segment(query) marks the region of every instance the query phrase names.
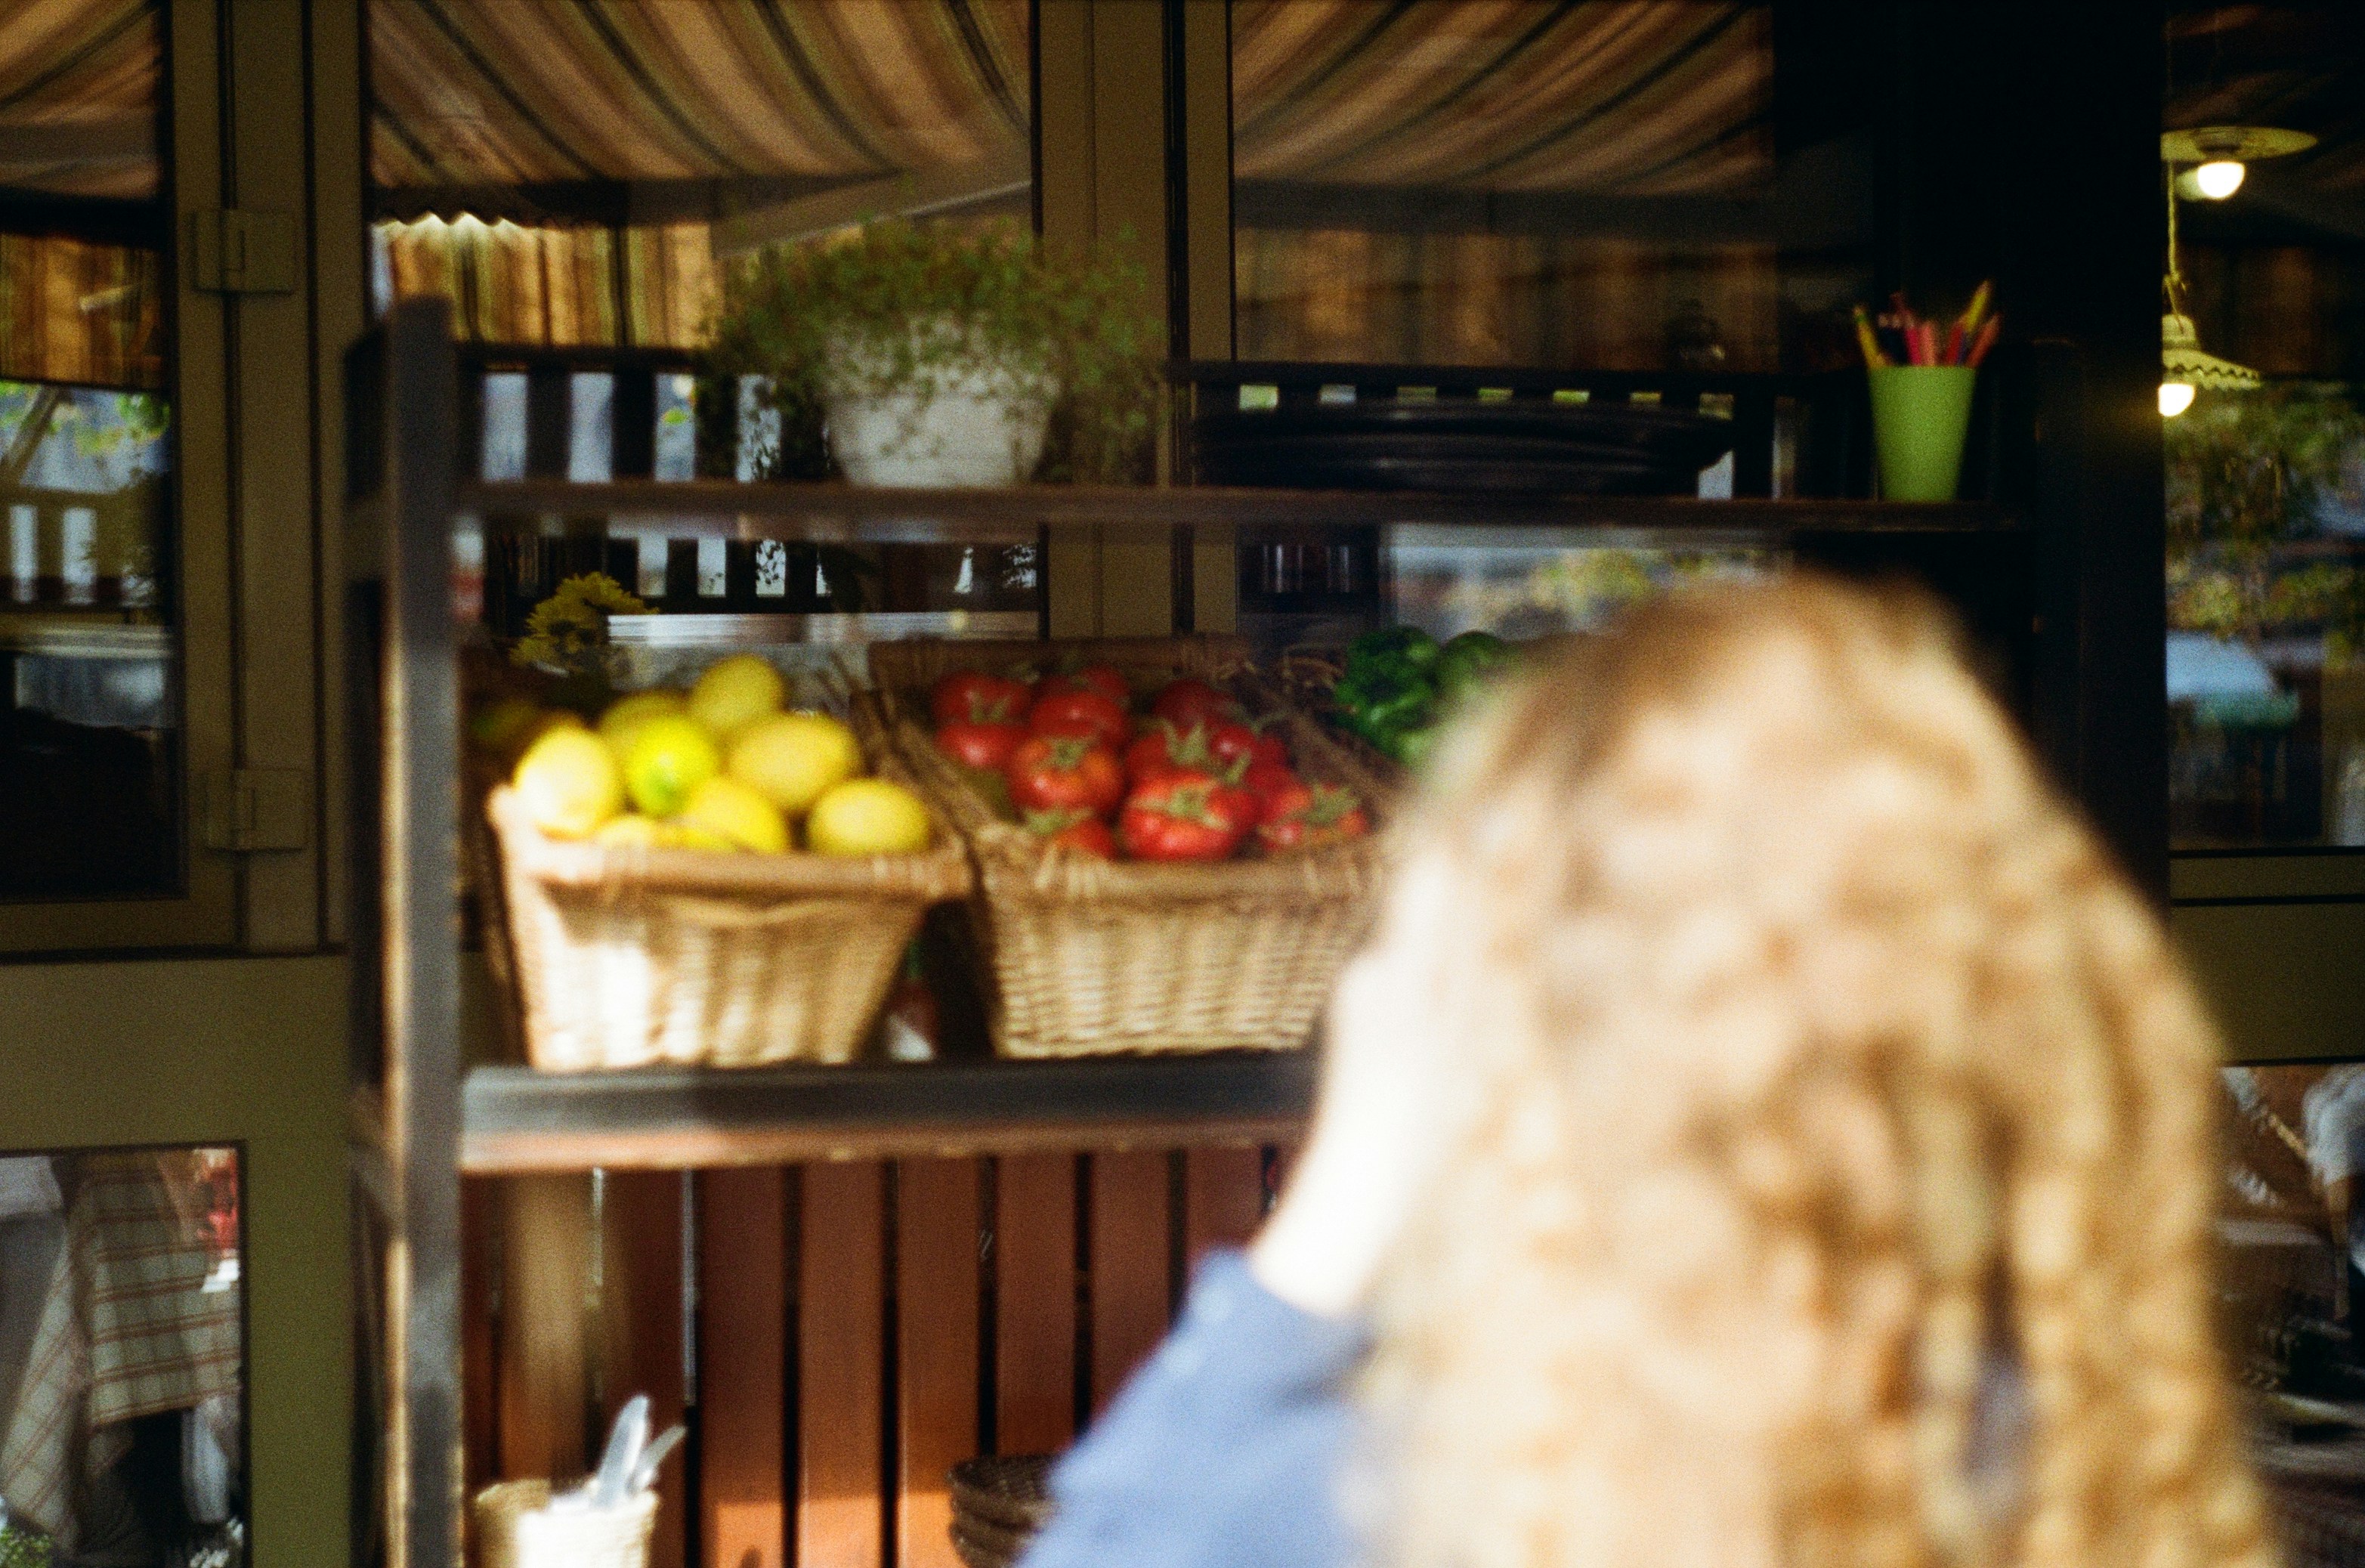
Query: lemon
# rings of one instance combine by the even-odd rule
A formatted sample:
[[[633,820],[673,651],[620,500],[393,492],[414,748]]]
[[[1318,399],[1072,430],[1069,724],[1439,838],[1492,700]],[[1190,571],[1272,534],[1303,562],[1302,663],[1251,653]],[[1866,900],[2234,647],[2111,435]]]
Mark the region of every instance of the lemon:
[[[827,790],[813,806],[805,825],[807,845],[820,854],[845,856],[915,853],[928,846],[931,824],[924,804],[912,791],[887,780],[862,778],[843,782]]]
[[[633,803],[641,811],[654,817],[671,817],[679,812],[697,787],[720,773],[723,762],[715,744],[704,726],[689,717],[677,714],[650,717],[634,734],[623,763],[623,779]]]
[[[800,711],[771,715],[748,725],[731,745],[728,767],[732,777],[759,792],[778,809],[792,817],[804,813],[830,788],[861,773],[863,761],[857,741],[846,724],[825,714]]]
[[[512,779],[530,819],[540,831],[555,837],[580,838],[591,834],[622,809],[623,791],[615,757],[597,737],[579,725],[552,725],[525,752]]]
[[[516,758],[544,724],[543,709],[529,698],[506,697],[470,716],[468,730],[471,742],[481,750],[507,761]]]
[[[732,778],[722,775],[709,779],[693,791],[678,822],[681,828],[707,831],[734,846],[761,853],[780,854],[790,846],[787,825],[779,812],[760,793]]]
[[[635,847],[660,847],[670,843],[670,825],[642,814],[627,813],[612,818],[602,825],[591,835],[593,842],[606,846]]]
[[[730,656],[707,668],[690,692],[688,705],[690,715],[708,726],[715,735],[727,741],[745,726],[781,709],[785,700],[785,683],[779,672],[761,657],[745,654]]]
[[[734,852],[741,847],[730,839],[693,823],[678,821],[663,824],[667,835],[665,841],[668,846],[722,852]]]
[[[622,760],[629,755],[631,745],[640,729],[654,718],[683,714],[687,704],[679,692],[654,689],[628,694],[617,700],[600,715],[597,731]]]

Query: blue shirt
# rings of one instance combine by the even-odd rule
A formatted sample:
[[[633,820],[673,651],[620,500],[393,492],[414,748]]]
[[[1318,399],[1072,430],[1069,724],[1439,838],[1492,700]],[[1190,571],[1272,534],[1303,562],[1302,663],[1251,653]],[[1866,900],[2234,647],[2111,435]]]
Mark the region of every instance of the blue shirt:
[[[1352,1540],[1339,1506],[1339,1484],[1356,1420],[1344,1384],[1369,1345],[1363,1326],[1315,1317],[1278,1299],[1258,1283],[1239,1253],[1212,1253],[1197,1271],[1182,1316],[1164,1342],[1051,1474],[1055,1518],[1020,1562],[1024,1568],[1340,1568],[1352,1556]]]

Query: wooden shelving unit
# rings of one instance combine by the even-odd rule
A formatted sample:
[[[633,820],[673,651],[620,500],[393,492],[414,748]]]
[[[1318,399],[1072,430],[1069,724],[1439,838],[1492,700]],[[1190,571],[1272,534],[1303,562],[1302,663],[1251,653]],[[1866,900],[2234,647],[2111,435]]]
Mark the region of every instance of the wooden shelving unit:
[[[1310,1052],[1295,1051],[1188,1057],[885,1064],[710,1071],[670,1070],[561,1076],[521,1067],[477,1067],[463,1082],[460,1164],[469,1175],[583,1170],[672,1170],[841,1160],[1271,1142],[1295,1135],[1310,1108],[1315,1075]]]
[[[1309,1052],[1055,1061],[950,1060],[926,1064],[554,1076],[506,1065],[465,1069],[459,1044],[458,829],[455,538],[470,533],[579,532],[749,542],[1037,543],[1070,528],[1182,539],[1199,527],[1311,533],[1404,525],[1485,533],[1552,529],[1575,541],[1763,546],[1851,566],[1971,561],[1985,601],[1964,601],[1972,620],[2036,655],[2045,527],[2026,510],[2005,505],[1900,506],[1849,499],[1716,500],[1160,488],[1034,487],[925,492],[711,482],[476,481],[461,476],[460,366],[440,303],[403,304],[349,359],[348,656],[353,704],[353,1182],[362,1239],[358,1432],[385,1431],[387,1449],[356,1459],[385,1488],[355,1516],[394,1568],[449,1568],[459,1560],[463,1343],[479,1303],[463,1290],[462,1177],[605,1170],[636,1182],[693,1170],[757,1183],[728,1188],[740,1223],[778,1269],[782,1202],[802,1204],[801,1225],[877,1223],[884,1191],[900,1313],[921,1311],[920,1260],[943,1273],[928,1289],[976,1311],[977,1233],[960,1228],[1028,1192],[1066,1193],[1073,1226],[1091,1227],[1095,1271],[1123,1253],[1167,1284],[1135,1289],[1123,1333],[1100,1321],[1093,1379],[1122,1373],[1121,1350],[1157,1329],[1179,1261],[1201,1240],[1245,1233],[1278,1165],[1271,1148],[1302,1130],[1315,1084]],[[1070,1310],[1082,1244],[1035,1241],[1042,1311]],[[1165,1215],[1137,1234],[1116,1229],[1125,1193]],[[1084,1151],[1111,1151],[1104,1182],[1084,1191]],[[802,1166],[791,1201],[757,1168]],[[1202,1170],[1222,1174],[1221,1203],[1199,1204]],[[950,1368],[947,1386],[976,1395],[978,1374]],[[982,1180],[971,1156],[994,1156],[1003,1177]],[[695,1209],[687,1176],[678,1179],[683,1214]]]

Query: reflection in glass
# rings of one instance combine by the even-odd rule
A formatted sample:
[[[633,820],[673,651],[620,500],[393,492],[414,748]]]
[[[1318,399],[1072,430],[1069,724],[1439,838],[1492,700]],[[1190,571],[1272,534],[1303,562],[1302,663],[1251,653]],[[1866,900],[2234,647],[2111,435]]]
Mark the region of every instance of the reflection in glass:
[[[245,1561],[246,1494],[241,1162],[235,1148],[196,1148],[74,1151],[0,1157],[0,1562],[120,1568],[236,1568]]]
[[[2238,1380],[2250,1393],[2253,1456],[2267,1484],[2290,1562],[2303,1568],[2352,1562],[2365,1537],[2365,1355],[2360,1355],[2359,1311],[2365,1308],[2365,1204],[2359,1203],[2358,1178],[2365,1167],[2365,1065],[2233,1068],[2225,1070],[2228,1168],[2222,1193],[2220,1293],[2227,1345]]]
[[[1862,94],[1809,73],[1844,72],[1837,49],[1792,47],[1777,59],[1773,8],[1743,0],[1418,0],[1382,8],[1352,0],[1235,0],[1232,32],[1236,332],[1243,358],[1714,372],[1816,368],[1845,362],[1834,311],[1868,285],[1872,143],[1845,111]]]
[[[172,425],[162,251],[170,222],[156,139],[163,106],[160,6],[19,6],[0,15],[0,519],[6,528],[0,584],[0,900],[169,892],[180,882],[177,668],[168,524]]]
[[[2346,386],[2288,381],[2243,394],[2203,394],[2187,414],[2167,422],[2169,555],[2167,570],[2172,827],[2180,846],[2266,843],[2365,846],[2365,420]]]
[[[566,9],[519,6],[509,0],[370,0],[373,297],[380,309],[396,298],[438,294],[454,299],[462,335],[491,343],[697,347],[719,300],[720,271],[735,253],[884,215],[1026,216],[1030,207],[1029,6],[1026,0],[798,0],[600,6],[597,25]]]
[[[1343,647],[1358,633],[1388,624],[1415,624],[1440,641],[1468,631],[1485,631],[1513,641],[1601,631],[1625,609],[1689,582],[1763,577],[1782,568],[1782,553],[1758,549],[1631,543],[1571,545],[1562,531],[1399,525],[1367,532],[1363,537],[1315,543],[1250,537],[1240,551],[1239,629],[1264,657]]]
[[[428,295],[452,300],[457,335],[488,347],[468,462],[488,479],[818,478],[829,466],[817,430],[784,429],[765,385],[695,375],[729,268],[761,247],[814,241],[874,218],[1028,220],[1033,202],[1030,0],[718,0],[694,5],[517,6],[513,0],[368,0],[372,306]],[[996,552],[981,566],[956,549],[726,551],[723,542],[674,536],[656,519],[603,543],[506,539],[488,552],[486,614],[507,635],[570,574],[602,569],[669,613],[992,612],[1035,605],[1032,552]]]

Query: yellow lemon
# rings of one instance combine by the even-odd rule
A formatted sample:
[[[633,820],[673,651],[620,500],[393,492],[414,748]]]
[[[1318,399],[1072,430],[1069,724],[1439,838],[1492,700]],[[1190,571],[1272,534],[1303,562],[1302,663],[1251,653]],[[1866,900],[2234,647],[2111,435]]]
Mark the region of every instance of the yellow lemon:
[[[782,708],[787,691],[780,673],[761,657],[745,654],[730,656],[709,667],[698,679],[687,703],[690,715],[708,726],[719,737],[727,740],[746,725]]]
[[[931,824],[925,805],[912,791],[887,780],[863,778],[840,783],[823,795],[813,806],[805,824],[806,844],[817,853],[843,856],[915,853],[928,846]]]
[[[639,813],[627,813],[611,818],[591,835],[593,842],[611,846],[652,847],[664,846],[670,842],[670,825]]]
[[[790,846],[786,823],[778,810],[757,791],[728,777],[719,776],[707,780],[692,792],[678,822],[683,830],[702,830],[727,841],[732,846],[761,853],[780,854]]]
[[[722,852],[734,852],[741,847],[730,839],[698,825],[682,821],[663,824],[667,834],[666,843],[668,846]]]
[[[541,831],[555,837],[579,838],[590,834],[622,808],[623,792],[615,759],[604,744],[579,725],[552,725],[530,746],[519,764],[512,780],[532,822]]]
[[[847,725],[826,714],[801,711],[771,715],[756,721],[740,733],[730,746],[729,775],[759,792],[777,808],[790,816],[801,815],[830,788],[861,773],[863,760],[858,744]]]
[[[632,743],[642,727],[654,718],[679,715],[686,711],[686,701],[680,694],[672,690],[655,689],[631,693],[617,700],[600,715],[597,731],[622,760],[629,755]]]
[[[693,719],[680,715],[663,715],[648,719],[635,731],[623,764],[623,781],[633,805],[652,817],[669,817],[678,813],[699,785],[721,773],[722,760],[715,744],[706,729]]]
[[[546,724],[542,708],[530,699],[513,696],[502,699],[471,715],[468,723],[469,739],[477,748],[506,762],[514,760]]]

